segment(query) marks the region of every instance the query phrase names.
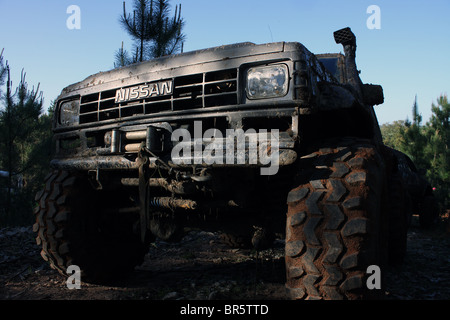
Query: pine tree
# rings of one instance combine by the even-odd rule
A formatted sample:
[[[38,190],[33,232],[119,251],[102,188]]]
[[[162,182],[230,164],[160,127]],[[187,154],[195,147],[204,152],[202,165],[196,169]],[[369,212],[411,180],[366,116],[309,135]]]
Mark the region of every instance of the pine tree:
[[[130,57],[123,47],[116,52],[116,66],[122,66],[137,62],[141,62],[145,60],[175,53],[179,50],[181,50],[185,36],[182,32],[184,21],[181,17],[181,5],[176,6],[174,16],[170,19],[170,8],[168,0],[134,0],[134,7],[133,14],[129,13],[127,14],[125,2],[123,4],[123,14],[120,18],[120,23],[135,43],[133,55]]]
[[[6,186],[4,186],[6,191],[6,199],[4,207],[5,215],[11,218],[13,199],[14,181],[25,173],[33,164],[34,159],[30,158],[29,155],[35,146],[35,142],[33,138],[34,133],[39,129],[39,118],[42,110],[43,100],[42,92],[39,91],[39,85],[35,88],[29,89],[26,80],[26,75],[22,69],[20,82],[13,94],[12,84],[9,65],[6,62],[6,91],[2,101],[4,106],[0,112],[0,165],[8,174]]]
[[[116,52],[115,56],[115,60],[114,67],[116,68],[126,66],[134,62],[134,61],[131,60],[128,53],[123,47],[123,41],[120,49]]]
[[[431,107],[432,115],[429,121],[425,125],[421,125],[422,117],[418,110],[417,97],[415,99],[412,109],[412,120],[400,121],[381,126],[384,142],[388,145],[409,155],[418,168],[425,169],[427,179],[435,189],[434,193],[437,197],[441,207],[448,209],[450,206],[450,104],[446,95],[441,95]]]
[[[125,0],[123,3],[123,14],[120,18],[120,22],[126,31],[134,40],[138,42],[139,46],[138,53],[140,63],[144,58],[144,45],[147,40],[152,36],[151,23],[152,18],[153,20],[153,0],[150,6],[148,6],[148,0],[134,0],[134,8],[133,15],[127,14]]]
[[[424,152],[427,141],[424,131],[421,125],[422,117],[418,110],[417,95],[413,104],[412,111],[413,121],[411,122],[407,119],[405,122],[405,127],[401,129],[401,134],[403,139],[401,147],[402,151],[403,151],[409,155],[418,168],[426,168],[428,165]]]
[[[181,31],[184,25],[184,21],[181,18],[181,4],[175,8],[175,14],[173,18],[169,18],[169,14],[170,8],[167,0],[157,0],[157,4],[154,22],[151,27],[153,33],[152,40],[150,43],[149,51],[150,57],[154,58],[172,54],[176,52],[182,48],[182,44],[185,38]]]
[[[0,54],[0,86],[1,88],[4,84],[4,80],[6,76],[6,73],[7,69],[4,63],[3,54],[4,50],[3,48]],[[0,92],[0,98],[1,96],[1,90]]]
[[[450,104],[446,95],[441,95],[437,100],[437,104],[432,103],[432,115],[428,123],[426,132],[429,143],[426,149],[427,157],[429,160],[429,165],[427,173],[428,176],[436,190],[437,195],[443,205],[448,208],[450,205]]]
[[[405,129],[405,120],[398,120],[391,123],[386,123],[380,126],[384,144],[394,149],[401,150],[404,142],[401,132]]]

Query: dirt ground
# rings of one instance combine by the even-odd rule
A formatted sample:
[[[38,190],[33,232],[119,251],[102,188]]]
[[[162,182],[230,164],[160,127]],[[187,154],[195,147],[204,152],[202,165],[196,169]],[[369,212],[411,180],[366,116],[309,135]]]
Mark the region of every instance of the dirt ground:
[[[220,243],[218,234],[199,231],[189,231],[180,244],[173,244],[157,241],[151,248],[143,264],[136,268],[135,272],[125,279],[107,286],[90,284],[82,282],[80,290],[69,290],[66,285],[66,279],[50,268],[39,255],[40,250],[35,243],[35,236],[30,227],[0,229],[0,299],[5,300],[223,300],[285,300],[284,279],[284,244],[282,240],[277,240],[274,247],[257,253],[253,250],[231,249]],[[430,230],[421,230],[415,221],[408,234],[408,252],[404,265],[386,269],[387,287],[385,293],[386,300],[450,300],[450,225],[447,217],[437,226]]]

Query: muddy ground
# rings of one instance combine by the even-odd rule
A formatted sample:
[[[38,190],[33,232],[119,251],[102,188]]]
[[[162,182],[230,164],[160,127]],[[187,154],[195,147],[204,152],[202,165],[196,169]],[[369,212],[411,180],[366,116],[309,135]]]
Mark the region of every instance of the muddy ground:
[[[107,286],[90,284],[82,282],[80,290],[69,290],[66,285],[66,279],[50,268],[39,255],[40,249],[35,243],[35,236],[30,227],[8,228],[0,229],[0,299],[5,300],[173,300],[215,300],[222,299],[245,300],[285,300],[284,280],[284,244],[282,240],[277,240],[273,249],[269,249],[258,253],[253,250],[231,249],[221,243],[218,234],[199,231],[189,231],[180,244],[172,244],[159,241],[152,246],[143,264],[136,268],[135,272],[127,278]],[[387,285],[385,297],[392,300],[450,300],[450,229],[447,217],[431,230],[421,230],[415,221],[408,234],[408,251],[405,263],[401,266],[386,269]]]

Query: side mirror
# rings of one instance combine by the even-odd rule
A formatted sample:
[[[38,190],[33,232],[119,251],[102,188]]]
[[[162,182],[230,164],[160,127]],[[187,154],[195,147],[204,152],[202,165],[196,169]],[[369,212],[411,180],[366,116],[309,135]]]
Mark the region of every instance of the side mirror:
[[[384,101],[384,95],[382,86],[378,85],[368,84],[364,84],[363,87],[363,95],[364,103],[371,106],[378,105],[382,104]]]

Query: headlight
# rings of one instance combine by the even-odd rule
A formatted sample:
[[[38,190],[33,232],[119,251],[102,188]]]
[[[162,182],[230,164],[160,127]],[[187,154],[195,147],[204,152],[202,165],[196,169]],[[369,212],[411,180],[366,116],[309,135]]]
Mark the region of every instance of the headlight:
[[[281,97],[287,94],[288,90],[288,69],[286,65],[271,65],[273,66],[255,67],[249,69],[247,73],[247,97],[250,99],[260,99],[277,97]]]
[[[79,106],[79,99],[75,99],[77,100],[73,100],[62,102],[60,106],[60,112],[59,123],[63,126],[67,126],[74,125],[78,124]]]

